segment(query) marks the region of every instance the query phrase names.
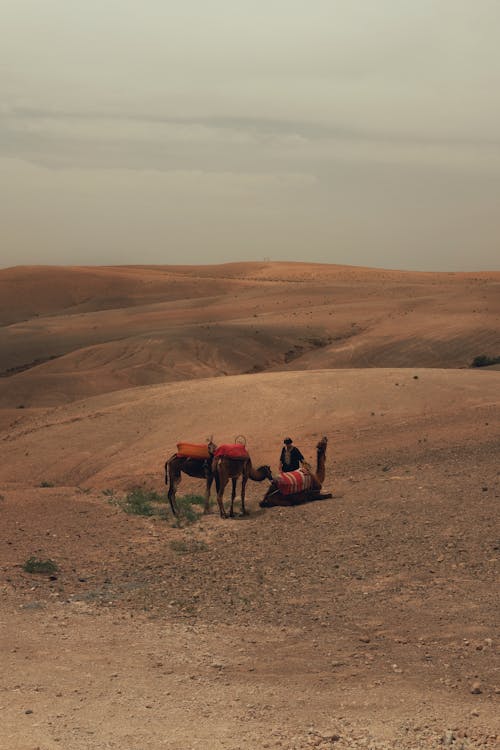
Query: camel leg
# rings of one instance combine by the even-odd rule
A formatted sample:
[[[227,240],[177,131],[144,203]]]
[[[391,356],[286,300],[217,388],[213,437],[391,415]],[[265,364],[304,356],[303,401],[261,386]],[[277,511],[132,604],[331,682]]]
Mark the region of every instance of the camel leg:
[[[181,479],[181,475],[180,471],[174,472],[168,461],[165,465],[165,482],[168,486],[168,490],[167,494],[173,514],[177,516],[176,492]]]
[[[229,515],[232,519],[234,516],[234,502],[236,494],[236,488],[237,478],[232,478],[232,489],[231,500],[230,511]]]
[[[223,500],[224,491],[228,481],[227,477],[219,477],[218,481],[219,485],[217,495],[217,500],[219,508],[221,518],[228,518],[225,510]]]
[[[245,496],[246,486],[248,479],[248,477],[244,476],[242,477],[241,498],[241,516],[242,516],[248,515],[248,512],[245,507]]]
[[[210,500],[211,488],[213,481],[213,475],[207,476],[206,487],[205,500],[204,511],[205,515],[210,513]]]

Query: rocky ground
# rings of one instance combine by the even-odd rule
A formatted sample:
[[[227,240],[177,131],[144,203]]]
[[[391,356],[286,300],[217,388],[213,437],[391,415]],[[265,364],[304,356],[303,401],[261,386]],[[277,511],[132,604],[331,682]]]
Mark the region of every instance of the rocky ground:
[[[403,446],[379,456],[338,461],[328,484],[335,498],[295,508],[258,509],[262,485],[250,485],[250,517],[222,522],[215,514],[178,529],[171,516],[147,518],[125,514],[109,491],[86,487],[7,488],[0,503],[6,544],[1,547],[2,585],[3,736],[0,747],[10,750],[109,748],[299,748],[453,748],[463,750],[500,748],[500,653],[498,567],[500,553],[498,443],[495,434],[480,444],[414,453]],[[59,569],[52,576],[26,573],[21,566],[31,556],[54,559]]]

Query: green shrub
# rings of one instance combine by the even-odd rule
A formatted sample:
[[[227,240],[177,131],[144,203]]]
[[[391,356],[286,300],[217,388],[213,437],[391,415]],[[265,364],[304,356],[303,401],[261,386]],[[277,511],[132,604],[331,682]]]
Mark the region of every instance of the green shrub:
[[[123,500],[119,501],[119,505],[128,513],[136,515],[151,516],[155,515],[155,509],[152,503],[161,501],[160,496],[154,491],[144,489],[140,487],[136,487],[129,492]]]
[[[151,517],[155,516],[164,520],[168,519],[171,512],[166,494],[161,494],[153,490],[149,490],[142,487],[135,487],[123,498],[117,498],[112,490],[104,490],[103,493],[111,504],[116,505],[129,514]],[[199,518],[199,514],[192,506],[204,506],[204,497],[190,494],[176,497],[178,514],[174,519],[173,525],[179,528],[196,522]]]
[[[475,357],[471,363],[470,367],[484,367],[497,364],[500,364],[500,356],[494,357],[490,357],[484,354]]]
[[[190,495],[178,496],[176,498],[176,503],[178,510],[178,514],[175,518],[173,526],[179,528],[183,526],[193,524],[199,520],[200,514],[192,507],[193,505],[204,506],[205,500],[203,496],[188,494]]]
[[[50,559],[42,560],[32,556],[24,563],[23,568],[26,572],[30,573],[45,574],[51,574],[55,573],[59,569],[55,562]]]
[[[54,484],[50,482],[46,481],[42,481],[39,486],[42,488],[49,488],[54,487]]]

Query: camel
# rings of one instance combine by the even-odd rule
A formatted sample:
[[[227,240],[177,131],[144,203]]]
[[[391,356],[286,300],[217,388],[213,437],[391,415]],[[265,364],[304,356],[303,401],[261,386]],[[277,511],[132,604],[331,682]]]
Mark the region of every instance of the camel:
[[[236,492],[237,479],[241,476],[241,516],[248,515],[245,505],[245,490],[248,479],[259,482],[268,479],[272,482],[272,473],[270,467],[266,465],[261,466],[256,469],[253,468],[251,460],[249,456],[242,458],[230,458],[226,456],[214,457],[212,464],[212,473],[215,478],[217,493],[217,500],[219,507],[221,518],[228,518],[224,506],[223,500],[224,490],[230,478],[232,482],[232,490],[229,517],[234,517],[234,503]]]
[[[195,478],[204,479],[206,484],[205,493],[204,513],[210,513],[210,494],[212,485],[214,478],[212,471],[212,458],[204,459],[178,456],[176,452],[165,462],[165,483],[168,487],[168,498],[174,515],[178,515],[178,508],[176,502],[176,493],[181,480],[182,473]],[[216,448],[215,444],[210,440],[208,444],[209,455],[212,456]]]
[[[317,445],[317,461],[316,472],[313,472],[309,464],[304,462],[303,467],[300,471],[304,475],[309,486],[305,489],[291,494],[285,494],[282,490],[282,485],[280,486],[279,476],[274,478],[270,486],[263,499],[260,503],[260,507],[285,506],[290,506],[314,500],[332,498],[331,494],[321,493],[322,486],[325,478],[325,461],[327,442],[327,437],[323,437]],[[283,477],[291,476],[297,472],[290,472],[288,475],[284,473]]]

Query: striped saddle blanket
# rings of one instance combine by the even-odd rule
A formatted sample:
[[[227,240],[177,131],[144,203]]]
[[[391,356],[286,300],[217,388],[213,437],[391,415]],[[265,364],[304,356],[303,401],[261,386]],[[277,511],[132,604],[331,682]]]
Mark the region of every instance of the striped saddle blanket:
[[[312,486],[312,478],[310,474],[301,469],[290,472],[281,472],[273,477],[281,494],[288,495],[298,493],[311,488]]]

